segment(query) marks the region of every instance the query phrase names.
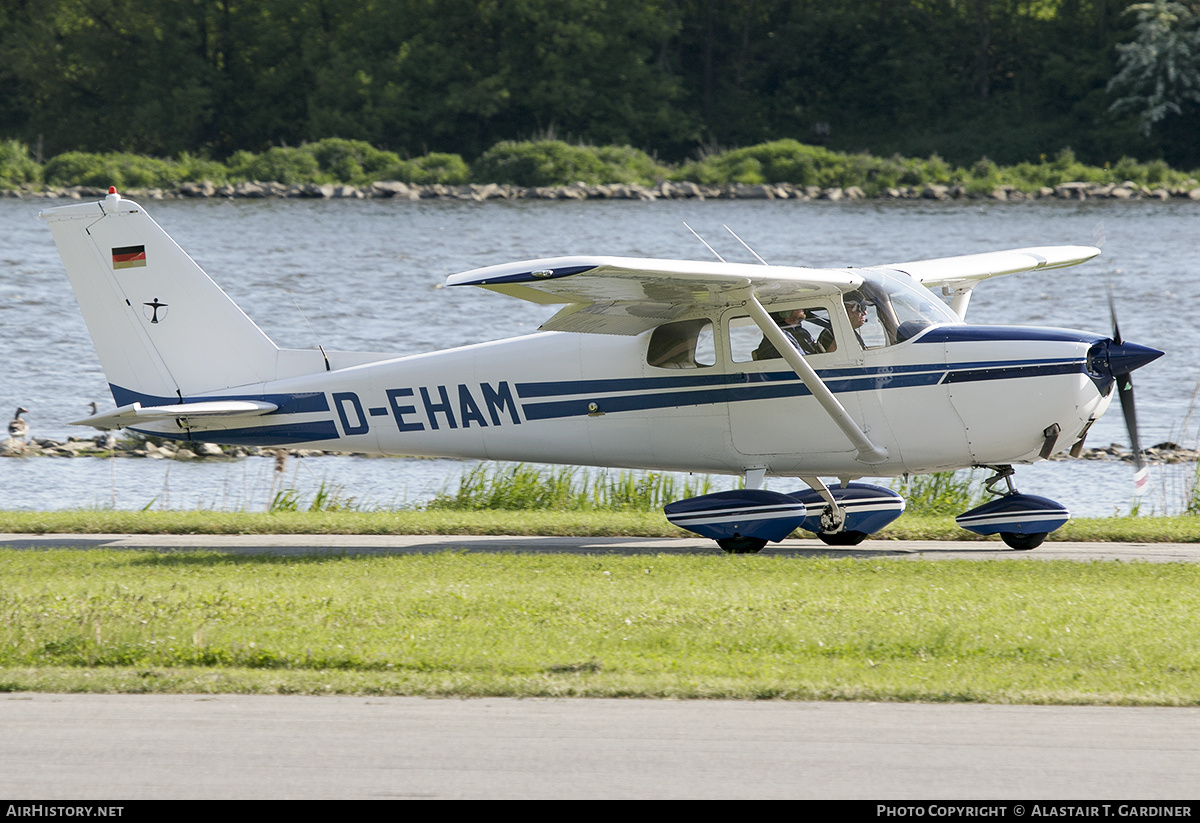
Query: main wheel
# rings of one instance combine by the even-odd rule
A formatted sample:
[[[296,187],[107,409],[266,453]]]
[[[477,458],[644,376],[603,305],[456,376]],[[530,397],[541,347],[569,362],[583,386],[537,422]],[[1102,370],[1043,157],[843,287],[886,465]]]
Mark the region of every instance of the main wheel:
[[[857,545],[864,541],[869,535],[865,532],[850,530],[840,532],[824,533],[818,533],[819,539],[827,545],[836,546],[852,546]]]
[[[1042,544],[1048,533],[1027,534],[1007,533],[1002,533],[1001,538],[1009,547],[1015,550],[1030,550],[1035,548]]]
[[[716,542],[725,552],[735,554],[749,554],[758,553],[767,543],[767,539],[743,536],[739,536],[729,538],[719,539]]]

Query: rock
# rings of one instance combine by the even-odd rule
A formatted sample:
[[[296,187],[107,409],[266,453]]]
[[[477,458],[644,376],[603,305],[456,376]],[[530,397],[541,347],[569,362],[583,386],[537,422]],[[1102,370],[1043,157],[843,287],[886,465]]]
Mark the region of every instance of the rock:
[[[763,184],[750,185],[746,184],[736,184],[733,188],[732,195],[738,199],[775,199],[775,193],[773,187]]]
[[[211,197],[216,193],[216,188],[211,181],[205,180],[198,182],[186,182],[180,185],[179,190],[180,195],[191,198],[198,197]]]
[[[1090,184],[1083,182],[1066,182],[1058,185],[1053,188],[1053,192],[1054,196],[1064,199],[1086,199],[1088,189]]]
[[[235,185],[233,196],[245,198],[263,198],[267,196],[267,188],[263,185],[255,181],[244,181]]]
[[[387,198],[396,197],[400,199],[408,199],[410,200],[419,199],[419,193],[413,190],[410,186],[403,182],[399,181],[378,181],[372,184],[371,189],[372,196],[382,198]]]

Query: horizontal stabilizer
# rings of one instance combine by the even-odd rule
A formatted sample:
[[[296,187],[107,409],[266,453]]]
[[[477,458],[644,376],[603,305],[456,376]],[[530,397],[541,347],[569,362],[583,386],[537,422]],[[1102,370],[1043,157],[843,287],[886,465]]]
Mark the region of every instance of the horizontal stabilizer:
[[[146,407],[137,402],[123,406],[114,410],[69,423],[76,426],[86,426],[104,430],[124,428],[136,423],[141,424],[165,420],[188,419],[210,417],[255,417],[267,414],[278,409],[276,404],[262,401],[220,400]]]

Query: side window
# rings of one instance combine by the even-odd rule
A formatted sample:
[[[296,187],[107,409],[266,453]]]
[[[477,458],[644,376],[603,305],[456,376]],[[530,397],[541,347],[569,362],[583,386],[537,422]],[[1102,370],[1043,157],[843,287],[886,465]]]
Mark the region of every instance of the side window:
[[[868,299],[861,291],[853,291],[843,295],[843,305],[853,332],[862,348],[873,348],[890,345],[891,340],[887,332],[887,326],[881,320],[879,307],[875,301]]]
[[[658,327],[651,335],[647,351],[647,363],[656,368],[687,369],[714,366],[716,361],[712,323],[704,318],[671,323]]]
[[[821,354],[836,348],[827,309],[823,307],[803,307],[771,312],[771,316],[797,348],[805,355]],[[749,316],[734,317],[728,324],[729,331],[731,360],[736,363],[776,359],[782,357]]]

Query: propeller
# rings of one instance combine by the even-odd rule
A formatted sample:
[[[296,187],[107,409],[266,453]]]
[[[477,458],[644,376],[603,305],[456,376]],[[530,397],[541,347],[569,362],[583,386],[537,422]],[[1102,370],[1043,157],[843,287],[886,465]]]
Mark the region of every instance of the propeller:
[[[1136,344],[1124,344],[1119,327],[1112,287],[1109,285],[1109,305],[1113,328],[1112,343],[1109,348],[1109,362],[1116,385],[1135,461],[1135,496],[1141,496],[1148,489],[1148,471],[1140,445],[1131,373],[1137,367],[1147,362],[1148,352],[1136,352],[1132,349]],[[1159,356],[1162,352],[1156,352],[1155,357]]]

